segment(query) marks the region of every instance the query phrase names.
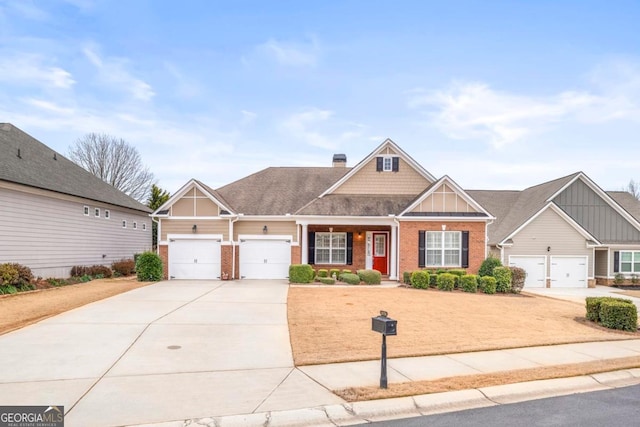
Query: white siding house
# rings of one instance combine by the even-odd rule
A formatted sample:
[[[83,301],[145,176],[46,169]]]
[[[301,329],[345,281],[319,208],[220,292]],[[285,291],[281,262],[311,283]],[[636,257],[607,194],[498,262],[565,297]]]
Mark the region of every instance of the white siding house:
[[[10,124],[0,124],[0,263],[13,262],[28,266],[37,277],[68,277],[73,265],[109,265],[114,261],[131,257],[135,254],[151,249],[152,239],[150,211],[147,207],[114,188]]]

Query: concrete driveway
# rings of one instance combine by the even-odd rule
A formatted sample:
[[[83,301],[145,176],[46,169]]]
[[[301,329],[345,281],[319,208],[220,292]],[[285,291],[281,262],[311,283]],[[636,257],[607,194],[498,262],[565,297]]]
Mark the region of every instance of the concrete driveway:
[[[0,393],[3,405],[65,405],[67,426],[106,426],[140,424],[311,407],[343,402],[299,370],[294,369],[288,331],[286,304],[288,285],[283,281],[169,281],[141,288],[79,308],[0,337]]]
[[[633,301],[640,310],[640,298],[632,297],[621,294],[625,290],[607,286],[597,286],[594,288],[525,288],[522,292],[576,302],[584,304],[586,297],[599,297],[604,296],[621,298],[625,298]]]

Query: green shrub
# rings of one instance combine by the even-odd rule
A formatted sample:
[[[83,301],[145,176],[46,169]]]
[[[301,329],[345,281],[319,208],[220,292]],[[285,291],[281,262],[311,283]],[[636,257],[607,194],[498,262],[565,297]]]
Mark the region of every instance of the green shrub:
[[[329,277],[336,278],[341,274],[340,269],[330,269],[329,272]]]
[[[403,273],[403,283],[406,284],[411,284],[411,272],[406,271],[404,272]]]
[[[5,264],[11,267],[17,271],[18,275],[17,279],[8,284],[18,287],[21,291],[24,288],[29,288],[31,283],[34,278],[30,268],[20,264],[16,263],[9,263]]]
[[[502,293],[506,293],[511,291],[511,270],[507,267],[495,267],[493,271],[493,276],[496,280],[496,291]]]
[[[329,277],[329,273],[327,269],[319,269],[317,272],[317,277],[320,278],[325,278]]]
[[[495,267],[501,267],[502,265],[501,261],[497,258],[490,256],[484,260],[477,274],[482,277],[487,276],[493,276],[493,272]]]
[[[618,301],[605,300],[601,302],[599,314],[602,326],[613,329],[635,332],[637,329],[637,309],[635,305]]]
[[[429,274],[429,286],[434,288],[437,287],[437,281],[438,273],[435,272],[437,271],[430,271]]]
[[[360,278],[357,274],[351,273],[343,273],[341,277],[341,280],[347,284],[356,285],[360,284]]]
[[[157,281],[162,280],[163,274],[163,267],[161,258],[154,252],[148,251],[138,255],[136,266],[137,277],[138,281]]]
[[[447,273],[455,275],[459,277],[461,277],[465,275],[467,275],[467,273],[465,269],[451,269],[447,271]]]
[[[521,268],[517,267],[508,267],[511,271],[512,280],[511,281],[511,291],[515,293],[519,293],[523,288],[525,284],[526,275],[527,275],[525,270]]]
[[[336,282],[333,278],[329,277],[319,277],[318,279],[320,283],[328,285],[332,285]]]
[[[376,270],[357,270],[357,274],[362,281],[368,285],[379,284],[381,283],[381,273]]]
[[[12,286],[18,282],[19,278],[19,272],[12,264],[6,263],[4,264],[0,264],[0,286]]]
[[[613,281],[615,285],[621,285],[624,283],[625,277],[622,273],[616,273],[614,276],[614,281]]]
[[[608,297],[588,297],[585,299],[586,303],[586,318],[591,321],[597,322],[601,321],[600,315],[601,305],[604,302],[616,302],[628,304],[634,304],[631,300],[622,298]]]
[[[4,286],[0,286],[0,295],[3,294],[14,294],[18,292],[18,290],[15,286],[11,285],[2,285]]]
[[[307,264],[292,264],[289,268],[289,279],[290,283],[313,283],[315,276],[315,272],[311,266]]]
[[[476,275],[465,275],[461,277],[460,278],[460,287],[463,291],[473,293],[477,292],[478,284],[478,280]]]
[[[82,276],[81,275],[80,280],[83,284],[84,283],[88,282],[92,280],[92,277],[89,275],[86,274]]]
[[[418,289],[426,289],[429,287],[430,277],[429,273],[424,270],[417,270],[412,273],[410,279],[411,286]]]
[[[452,274],[448,273],[440,273],[437,278],[437,285],[438,289],[445,291],[453,291],[455,284],[456,276]]]
[[[352,273],[352,270],[348,269],[343,269],[341,273]]]
[[[483,276],[479,278],[479,281],[480,287],[485,294],[495,294],[496,292],[496,280],[494,277],[490,276]]]
[[[118,261],[113,262],[111,268],[115,275],[120,276],[129,276],[135,274],[135,263],[134,259],[123,259]]]

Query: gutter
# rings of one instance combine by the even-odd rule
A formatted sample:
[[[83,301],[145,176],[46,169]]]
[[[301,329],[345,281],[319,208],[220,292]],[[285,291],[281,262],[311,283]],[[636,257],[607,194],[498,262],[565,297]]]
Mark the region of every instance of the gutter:
[[[235,281],[235,272],[236,250],[236,243],[233,238],[233,224],[240,219],[239,218],[238,216],[233,217],[235,218],[230,218],[229,235],[229,240],[232,246],[232,270],[231,279]]]

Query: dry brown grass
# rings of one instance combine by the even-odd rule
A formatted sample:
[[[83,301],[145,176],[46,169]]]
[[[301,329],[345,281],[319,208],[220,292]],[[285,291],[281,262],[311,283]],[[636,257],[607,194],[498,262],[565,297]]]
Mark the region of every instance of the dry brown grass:
[[[617,292],[615,293],[625,296],[640,298],[640,290],[626,290],[628,291]]]
[[[392,358],[431,355],[555,344],[637,338],[639,334],[613,331],[596,326],[584,320],[585,309],[583,304],[540,297],[520,295],[491,295],[404,288],[380,288],[364,287],[342,288],[317,288],[291,287],[288,296],[288,318],[295,365],[303,365],[379,359],[381,335],[371,331],[371,318],[383,309],[389,312],[389,316],[398,320],[398,335],[388,338],[388,356]]]
[[[444,378],[430,381],[421,381],[393,384],[389,384],[388,389],[381,389],[377,387],[363,387],[335,390],[334,393],[349,402],[380,399],[469,389],[538,380],[560,378],[593,374],[618,370],[636,368],[640,367],[640,356],[631,357],[609,360],[605,363],[598,361],[580,363],[556,366],[508,371],[496,373]]]
[[[83,305],[141,287],[151,284],[153,282],[138,282],[135,277],[92,280],[90,282],[10,295],[0,296],[0,335]]]

